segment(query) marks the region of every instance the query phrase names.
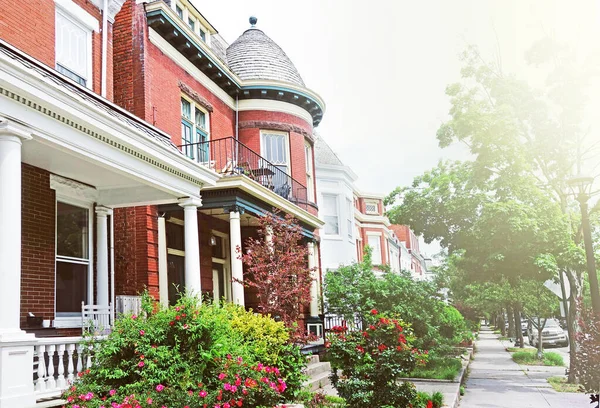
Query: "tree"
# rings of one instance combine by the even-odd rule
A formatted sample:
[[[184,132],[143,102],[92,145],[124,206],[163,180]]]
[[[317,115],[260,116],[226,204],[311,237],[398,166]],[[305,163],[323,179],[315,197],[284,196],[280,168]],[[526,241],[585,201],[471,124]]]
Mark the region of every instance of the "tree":
[[[548,318],[552,317],[559,306],[559,302],[557,296],[539,282],[528,280],[530,281],[522,281],[519,285],[518,292],[523,304],[523,309],[526,315],[530,320],[533,326],[537,330],[538,342],[538,356],[543,353],[542,333]]]
[[[302,242],[301,228],[292,216],[288,214],[283,218],[276,214],[267,214],[259,219],[258,238],[249,238],[245,244],[246,253],[241,255],[242,261],[248,266],[245,271],[243,284],[248,287],[256,289],[260,312],[281,319],[287,327],[293,330],[297,340],[304,336],[304,329],[296,325],[305,305],[311,302],[311,286],[313,282],[312,274],[315,270],[308,268],[308,249]]]

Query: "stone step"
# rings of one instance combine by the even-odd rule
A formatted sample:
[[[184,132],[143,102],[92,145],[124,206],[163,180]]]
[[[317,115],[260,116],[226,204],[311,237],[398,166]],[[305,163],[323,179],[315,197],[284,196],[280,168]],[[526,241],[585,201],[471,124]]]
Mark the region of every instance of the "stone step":
[[[331,371],[326,371],[328,372],[323,372],[311,377],[307,383],[305,384],[311,391],[315,391],[322,388],[326,387],[331,384],[329,377]]]
[[[330,372],[331,370],[331,364],[328,362],[318,362],[320,363],[309,364],[306,369],[305,372],[309,377],[313,377],[323,372]]]
[[[313,355],[307,356],[307,363],[308,365],[318,363],[320,362],[319,355],[315,355],[317,354]]]

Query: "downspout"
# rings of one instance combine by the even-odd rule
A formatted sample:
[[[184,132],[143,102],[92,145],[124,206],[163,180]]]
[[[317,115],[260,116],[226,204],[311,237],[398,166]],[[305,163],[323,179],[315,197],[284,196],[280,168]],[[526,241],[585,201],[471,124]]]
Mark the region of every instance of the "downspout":
[[[102,35],[102,45],[101,78],[101,96],[106,98],[107,90],[107,52],[108,30],[108,0],[103,0]]]
[[[115,320],[115,309],[116,305],[115,298],[115,255],[114,248],[115,250],[114,237],[114,209],[113,212],[110,216],[110,266],[111,264],[110,277],[111,285],[110,289],[111,309],[111,324],[115,325],[114,324]]]

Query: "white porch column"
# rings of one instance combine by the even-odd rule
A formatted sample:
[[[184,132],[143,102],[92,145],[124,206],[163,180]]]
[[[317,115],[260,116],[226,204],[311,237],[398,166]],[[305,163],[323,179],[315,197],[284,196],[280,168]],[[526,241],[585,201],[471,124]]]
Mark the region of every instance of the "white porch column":
[[[184,235],[185,243],[184,247],[185,251],[185,289],[189,292],[201,296],[200,264],[199,241],[198,227],[197,210],[202,204],[201,199],[190,197],[179,200],[179,205],[184,208]]]
[[[310,314],[311,318],[319,315],[319,301],[318,282],[319,284],[317,265],[315,253],[315,245],[312,241],[307,244],[308,250],[308,265],[311,270],[312,268],[311,274],[312,278],[311,289]]]
[[[245,305],[244,288],[242,283],[243,279],[243,264],[240,257],[241,255],[237,249],[242,247],[240,216],[240,209],[236,207],[230,208],[230,255],[231,265],[232,291],[233,303],[244,306]]]
[[[109,262],[108,239],[108,224],[107,219],[108,215],[112,215],[112,211],[110,208],[102,206],[96,206],[96,240],[97,274],[96,278],[97,290],[97,305],[102,306],[109,306]]]
[[[165,307],[167,307],[169,303],[168,294],[168,271],[167,254],[166,231],[166,221],[164,216],[158,216],[158,260],[159,282],[159,290],[160,304]]]
[[[22,126],[0,118],[0,408],[15,408],[35,405],[32,376],[34,335],[26,333],[20,329],[21,253],[21,149],[22,141],[31,139],[30,133]]]

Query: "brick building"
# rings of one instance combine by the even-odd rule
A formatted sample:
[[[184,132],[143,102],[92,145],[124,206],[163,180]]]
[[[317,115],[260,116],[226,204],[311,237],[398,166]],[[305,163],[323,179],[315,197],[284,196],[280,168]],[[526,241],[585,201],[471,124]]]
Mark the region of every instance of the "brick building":
[[[37,401],[58,396],[78,364],[55,365],[52,361],[73,359],[80,346],[73,336],[81,334],[82,304],[94,305],[114,318],[115,306],[135,307],[135,296],[145,288],[163,304],[176,301],[175,286],[252,307],[257,298],[234,279],[243,279],[243,267],[235,249],[243,250],[244,238],[256,235],[257,217],[274,208],[297,217],[309,248],[309,267],[319,267],[319,229],[324,223],[318,218],[313,131],[323,117],[324,101],[306,85],[284,51],[252,22],[236,41],[229,45],[190,1],[88,0],[53,0],[18,2],[2,0],[0,18],[0,299],[0,408],[33,406]],[[319,308],[320,274],[316,272],[312,299],[303,319],[310,330],[320,331]],[[47,323],[28,318],[30,312]],[[35,360],[36,380],[30,377]]]

